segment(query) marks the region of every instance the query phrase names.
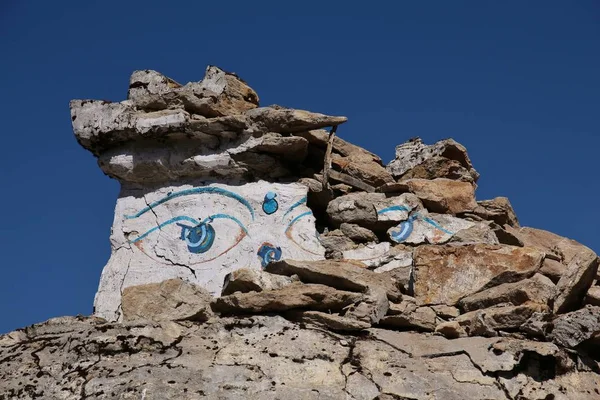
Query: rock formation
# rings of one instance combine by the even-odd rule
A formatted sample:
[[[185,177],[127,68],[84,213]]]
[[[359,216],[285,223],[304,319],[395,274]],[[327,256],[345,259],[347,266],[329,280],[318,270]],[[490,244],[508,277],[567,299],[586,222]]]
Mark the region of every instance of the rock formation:
[[[103,172],[122,183],[111,234],[112,253],[100,279],[92,317],[60,317],[0,336],[0,399],[361,399],[600,399],[600,291],[597,254],[581,244],[546,231],[521,226],[507,198],[477,201],[474,193],[479,176],[462,145],[450,139],[429,145],[416,138],[398,146],[395,159],[385,166],[377,156],[340,138],[346,118],[274,106],[260,107],[258,94],[236,75],[209,66],[202,81],[181,85],[155,71],[134,71],[130,81],[128,99],[119,103],[91,100],[71,101],[72,124],[78,142],[97,157]]]

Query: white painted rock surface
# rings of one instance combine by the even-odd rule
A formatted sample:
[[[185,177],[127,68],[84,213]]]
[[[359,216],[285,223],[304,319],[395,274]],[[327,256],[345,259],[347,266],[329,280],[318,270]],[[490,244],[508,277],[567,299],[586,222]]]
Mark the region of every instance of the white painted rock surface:
[[[102,274],[100,285],[95,301],[95,314],[109,320],[120,319],[121,292],[124,288],[178,277],[203,287],[214,295],[220,295],[226,274],[241,268],[262,269],[268,261],[284,258],[314,260],[324,259],[324,249],[318,241],[312,213],[306,205],[307,188],[299,184],[275,184],[261,181],[238,186],[215,184],[207,186],[169,186],[147,193],[125,190],[117,202],[111,238],[113,253]]]

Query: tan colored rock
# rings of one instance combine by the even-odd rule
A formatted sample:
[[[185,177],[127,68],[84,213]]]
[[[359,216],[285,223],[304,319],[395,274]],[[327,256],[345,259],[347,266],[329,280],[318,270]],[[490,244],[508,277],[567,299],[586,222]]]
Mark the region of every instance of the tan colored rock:
[[[249,292],[259,292],[269,290],[279,289],[288,285],[295,281],[290,277],[272,274],[260,270],[244,268],[235,271],[229,274],[225,277],[225,281],[221,295],[228,295],[236,292],[240,292],[244,293]]]
[[[549,258],[545,258],[539,272],[550,279],[555,283],[559,281],[566,268],[566,266],[560,262]]]
[[[334,331],[338,331],[342,332],[347,331],[358,331],[370,328],[371,327],[371,323],[353,318],[351,318],[330,313],[318,311],[292,311],[285,315],[287,317],[294,321],[320,326]]]
[[[474,210],[477,206],[475,199],[474,189],[473,185],[467,182],[456,181],[448,179],[441,178],[433,180],[412,179],[405,182],[411,192],[415,194],[423,203],[428,210],[438,213],[446,213],[457,214]]]
[[[449,321],[447,322],[443,322],[438,324],[435,329],[435,332],[441,334],[445,337],[449,339],[455,339],[468,336],[467,333],[460,324],[456,321]]]
[[[340,138],[338,133],[335,137],[332,146],[333,151],[345,157],[359,155],[368,157],[369,159],[381,165],[381,158],[375,154],[363,148],[348,142]],[[325,130],[313,130],[305,132],[297,132],[293,134],[302,137],[308,140],[310,144],[314,145],[322,149],[326,149],[329,136],[329,132]]]
[[[476,208],[475,213],[488,220],[492,220],[501,226],[508,225],[515,228],[519,228],[519,223],[516,215],[508,198],[504,197],[498,197],[491,200],[478,201],[478,205],[481,207]]]
[[[544,255],[536,249],[527,247],[520,248],[511,246],[491,245],[440,246],[426,245],[417,247],[414,254],[415,282],[414,289],[414,296],[420,304],[439,304],[454,305],[462,298],[473,294],[485,289],[505,283],[514,282],[531,276],[539,269]]]
[[[365,294],[361,301],[348,307],[345,313],[345,317],[365,322],[371,325],[379,323],[385,316],[389,309],[389,302],[385,290],[378,287],[370,287]]]
[[[465,330],[469,336],[496,336],[498,330],[513,330],[518,329],[529,320],[534,313],[539,313],[548,311],[548,307],[538,303],[528,302],[517,306],[500,306],[469,312],[461,315],[455,319]]]
[[[259,131],[265,132],[290,133],[301,132],[319,128],[339,125],[347,121],[347,117],[330,116],[318,113],[301,110],[283,108],[278,106],[272,106],[270,107],[262,107],[249,110],[245,113]]]
[[[330,219],[335,226],[339,226],[343,223],[351,223],[369,227],[375,224],[378,219],[377,211],[374,204],[379,201],[385,201],[385,194],[381,193],[353,193],[336,198],[329,203],[326,210]]]
[[[600,286],[592,286],[587,292],[587,293],[584,299],[584,304],[587,304],[600,307]]]
[[[394,180],[390,173],[380,164],[373,160],[369,155],[360,154],[356,154],[345,157],[339,156],[332,157],[332,167],[337,170],[361,181],[371,186],[375,187],[394,182]]]
[[[420,138],[416,138],[396,147],[396,154],[395,159],[388,164],[386,168],[397,179],[403,179],[409,177],[428,179],[439,178],[446,178],[471,182],[476,182],[479,177],[469,158],[465,147],[451,139],[442,140],[432,145],[425,145]]]
[[[423,306],[421,307],[416,307],[414,311],[409,311],[397,314],[385,316],[379,323],[383,326],[387,326],[427,332],[434,332],[439,321],[435,312],[431,307]]]
[[[340,226],[341,231],[349,238],[355,242],[360,243],[375,242],[379,242],[377,237],[371,230],[358,226],[360,225],[346,223],[342,223]]]
[[[362,299],[362,294],[338,290],[328,286],[317,284],[305,284],[297,282],[279,289],[260,292],[242,293],[237,293],[215,299],[212,304],[213,310],[222,314],[280,312],[295,309],[309,309],[319,311],[338,311],[345,307]]]
[[[594,252],[588,252],[575,256],[571,261],[567,269],[563,274],[556,286],[556,296],[554,300],[553,312],[557,314],[575,310],[580,307],[587,292],[593,283],[597,273],[600,261]]]
[[[365,292],[371,288],[381,288],[386,291],[388,299],[396,302],[402,299],[402,295],[395,281],[390,279],[381,274],[368,270],[359,262],[327,260],[319,261],[308,261],[283,260],[269,263],[265,269],[268,272],[288,276],[297,275],[303,283],[316,283],[333,287],[342,290]]]
[[[127,287],[123,290],[121,307],[123,312],[123,320],[128,321],[137,320],[160,321],[177,321],[181,320],[204,321],[208,320],[212,315],[210,304],[213,298],[210,294],[201,287],[179,279],[171,279],[164,282]]]
[[[579,310],[560,315],[552,321],[552,329],[549,335],[553,342],[559,345],[570,348],[574,348],[597,335],[600,334],[600,307],[588,305]]]
[[[308,141],[304,138],[293,136],[282,136],[281,134],[273,133],[267,133],[261,137],[261,143],[253,149],[257,151],[282,156],[284,157],[286,161],[299,163],[303,161],[307,154],[308,145]]]
[[[460,310],[457,308],[452,306],[442,305],[432,305],[431,307],[438,316],[444,319],[449,319],[458,317],[460,314]]]
[[[548,305],[549,300],[553,298],[555,293],[555,288],[553,282],[544,283],[532,278],[516,282],[501,284],[466,297],[462,298],[458,303],[459,308],[466,312],[489,307],[500,304],[506,304],[519,305],[530,301],[545,305]]]

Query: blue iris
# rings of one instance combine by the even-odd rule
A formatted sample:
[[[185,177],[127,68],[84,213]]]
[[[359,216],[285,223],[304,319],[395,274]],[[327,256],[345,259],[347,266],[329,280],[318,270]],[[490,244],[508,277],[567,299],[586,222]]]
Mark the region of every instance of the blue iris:
[[[275,213],[278,209],[278,203],[275,199],[277,195],[277,194],[273,192],[269,192],[265,195],[264,200],[262,206],[263,211],[268,215]]]
[[[257,254],[261,261],[261,265],[264,269],[271,261],[277,261],[281,259],[282,252],[280,247],[275,247],[269,243],[264,243],[260,248],[257,253]]]
[[[413,222],[418,216],[414,215],[407,220],[402,222],[394,229],[390,231],[390,237],[393,241],[397,243],[401,243],[405,241],[411,234],[413,230],[414,226]]]
[[[193,253],[206,253],[212,246],[216,236],[214,228],[207,222],[203,222],[193,227],[181,224],[176,224],[182,228],[180,239],[186,242],[189,251]]]

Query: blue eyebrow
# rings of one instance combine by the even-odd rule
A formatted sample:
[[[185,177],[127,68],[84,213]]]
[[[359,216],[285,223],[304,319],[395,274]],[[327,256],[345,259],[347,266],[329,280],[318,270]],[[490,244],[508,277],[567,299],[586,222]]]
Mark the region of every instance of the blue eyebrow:
[[[407,211],[407,212],[411,211],[410,209],[405,206],[394,205],[394,206],[387,207],[382,209],[382,210],[377,211],[378,214],[383,214],[387,212],[396,211]]]
[[[135,243],[143,239],[149,235],[157,230],[159,230],[163,227],[179,221],[187,221],[193,223],[193,224],[198,226],[199,222],[193,218],[185,216],[179,216],[164,222],[156,227],[153,228],[149,230],[135,239],[133,240],[129,240],[129,243]]]
[[[203,187],[199,188],[195,188],[183,190],[178,192],[172,193],[154,202],[133,215],[126,215],[125,219],[132,219],[137,218],[153,208],[162,204],[174,198],[188,195],[208,193],[209,194],[217,194],[237,200],[247,208],[251,214],[253,221],[255,216],[253,208],[246,199],[235,193],[227,190],[216,187]]]
[[[418,215],[421,218],[426,222],[445,233],[450,235],[454,235],[454,233],[450,231],[445,229],[439,224],[435,221],[427,217],[425,217]]]
[[[240,227],[245,233],[246,235],[250,235],[249,234],[245,226],[236,218],[227,214],[215,214],[205,218],[201,223],[205,223],[211,220],[220,218],[229,219],[237,223]]]
[[[282,217],[282,220],[291,212],[296,208],[303,204],[304,204],[307,202],[307,198],[306,196],[302,198],[298,201],[299,202],[294,203],[285,213]]]
[[[312,211],[308,211],[306,212],[301,214],[296,217],[287,225],[286,230],[286,231],[289,230],[294,223],[301,218],[306,217],[304,216],[312,215]]]

